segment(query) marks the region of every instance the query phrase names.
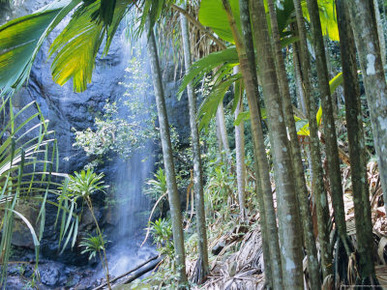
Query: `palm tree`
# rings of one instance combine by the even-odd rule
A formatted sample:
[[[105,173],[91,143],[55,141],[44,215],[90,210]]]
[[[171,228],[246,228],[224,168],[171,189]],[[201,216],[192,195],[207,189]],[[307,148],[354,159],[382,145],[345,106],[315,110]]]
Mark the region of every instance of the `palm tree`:
[[[285,123],[289,133],[290,139],[290,144],[292,160],[292,170],[294,173],[296,190],[299,204],[305,244],[308,260],[308,271],[310,276],[311,286],[312,289],[317,289],[321,284],[319,265],[317,255],[317,251],[313,231],[313,227],[307,190],[299,141],[298,142],[297,132],[294,120],[294,115],[291,100],[290,92],[287,78],[285,65],[282,53],[282,48],[280,40],[280,32],[278,27],[277,16],[274,9],[274,4],[273,0],[268,0],[268,4],[273,41],[273,48],[279,87],[282,98],[283,110],[285,118]]]
[[[376,153],[378,157],[378,163],[384,199],[387,200],[387,161],[385,157],[387,150],[387,90],[378,36],[376,23],[372,1],[353,1],[347,5],[350,11],[352,27],[354,33],[355,41],[359,57],[365,88],[368,104],[370,108],[371,120],[373,134]],[[362,27],[362,29],[355,29],[358,27]],[[385,206],[387,211],[387,202]]]
[[[345,217],[343,197],[343,192],[341,184],[340,164],[338,152],[336,132],[331,95],[330,91],[327,64],[324,44],[317,0],[306,0],[311,21],[313,44],[316,54],[316,61],[319,89],[320,96],[324,118],[323,122],[324,132],[326,139],[326,151],[328,167],[328,173],[332,196],[332,204],[334,209],[335,223],[337,227],[340,238],[345,247],[348,257],[351,252],[347,235]]]
[[[191,133],[193,157],[194,190],[197,216],[197,228],[199,240],[198,243],[199,258],[196,267],[196,274],[193,280],[197,283],[203,283],[208,273],[208,253],[205,212],[204,202],[203,179],[199,134],[196,119],[196,96],[191,82],[187,87],[187,91],[189,108],[189,113]],[[185,16],[181,14],[181,25],[184,55],[184,60],[186,72],[187,73],[191,66],[191,51],[188,30],[188,23]]]
[[[291,170],[290,147],[288,143],[284,117],[281,106],[282,101],[280,96],[277,77],[275,67],[265,14],[264,2],[260,0],[252,2],[251,11],[257,50],[258,55],[262,55],[258,59],[259,72],[262,80],[263,94],[267,110],[269,126],[269,134],[271,144],[275,144],[272,148],[273,151],[275,176],[277,196],[277,212],[279,223],[279,234],[282,251],[281,252],[283,283],[285,289],[295,288],[300,290],[303,286],[301,238],[298,232],[300,228],[300,223],[297,199]]]
[[[162,81],[162,76],[160,68],[155,37],[149,23],[148,29],[149,35],[148,52],[150,56],[153,79],[160,130],[160,134],[167,185],[171,213],[173,236],[175,251],[176,252],[177,268],[179,272],[179,283],[183,284],[187,282],[185,267],[185,261],[184,240],[182,224],[181,208],[179,195],[176,182],[176,178],[173,158],[171,141],[170,137],[168,120],[165,102],[164,91]]]
[[[317,225],[319,234],[318,239],[320,246],[322,271],[324,280],[328,275],[332,274],[332,256],[329,247],[329,233],[328,224],[329,212],[327,195],[323,183],[323,171],[321,163],[321,157],[320,144],[318,134],[318,128],[316,120],[317,109],[314,105],[314,101],[310,77],[311,71],[309,54],[307,40],[306,29],[300,0],[293,0],[297,22],[297,26],[300,39],[300,43],[296,43],[295,47],[296,57],[299,56],[302,75],[302,80],[304,89],[310,133],[310,151],[311,155],[313,179],[312,182],[312,190],[315,197],[317,216],[318,221]]]
[[[362,119],[360,96],[360,89],[358,80],[356,60],[356,50],[355,43],[350,21],[349,13],[345,1],[336,0],[339,30],[341,42],[340,46],[344,83],[344,92],[346,111],[346,117],[351,165],[352,188],[355,211],[355,219],[357,242],[357,247],[360,258],[359,268],[363,284],[369,284],[373,279],[375,274],[373,257],[374,253],[370,204],[367,177],[367,164]]]
[[[245,194],[246,186],[246,176],[245,153],[245,149],[244,122],[242,119],[239,124],[235,124],[235,140],[236,162],[237,185],[238,191],[238,195],[240,211],[241,219],[244,221],[246,218],[246,192]],[[234,97],[238,99],[237,104],[234,115],[235,115],[235,120],[237,121],[240,114],[243,113],[243,90],[242,83],[243,82],[239,81],[234,83]],[[239,67],[238,66],[234,67],[234,74],[239,73]]]

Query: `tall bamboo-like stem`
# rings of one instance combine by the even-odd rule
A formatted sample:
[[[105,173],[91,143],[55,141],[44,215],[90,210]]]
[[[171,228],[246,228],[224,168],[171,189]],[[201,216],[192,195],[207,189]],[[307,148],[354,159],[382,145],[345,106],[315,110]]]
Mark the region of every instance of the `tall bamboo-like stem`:
[[[296,52],[293,53],[293,62],[294,72],[295,84],[297,89],[296,91],[297,97],[298,107],[305,116],[307,115],[306,97],[305,95],[302,78],[300,61],[299,59],[300,53],[296,51]],[[293,51],[299,48],[299,46],[295,45],[293,45]]]
[[[379,42],[381,56],[383,68],[385,67],[386,63],[386,52],[385,37],[383,29],[383,21],[382,21],[380,13],[378,0],[373,0],[374,14],[377,27],[378,38]],[[385,4],[382,5],[385,6]]]
[[[246,180],[245,151],[244,124],[243,119],[239,125],[235,125],[235,140],[236,162],[237,185],[238,191],[238,195],[240,211],[241,219],[244,221],[246,217],[246,206],[245,202],[246,198],[245,192]],[[235,110],[235,119],[237,119],[239,114],[243,112],[243,94],[242,90],[241,85],[234,84],[234,96],[239,95],[239,100]],[[235,74],[239,72],[239,66],[234,66],[234,72]]]
[[[308,260],[308,267],[312,289],[318,289],[321,284],[320,274],[315,239],[313,233],[313,227],[308,197],[308,193],[306,185],[301,154],[300,146],[298,141],[297,132],[294,120],[294,116],[289,88],[284,60],[282,54],[282,49],[280,39],[280,35],[273,0],[268,0],[268,6],[270,15],[271,27],[273,42],[274,55],[279,87],[282,98],[283,111],[284,113],[286,126],[288,130],[290,138],[290,144],[292,159],[292,168],[294,173],[296,190],[300,208],[304,237]]]
[[[321,25],[317,0],[307,0],[308,11],[309,11],[313,40],[313,45],[315,50],[319,92],[320,93],[321,103],[323,114],[323,125],[325,137],[326,152],[328,167],[328,173],[332,197],[332,203],[334,211],[335,223],[337,227],[339,235],[346,249],[348,255],[350,255],[351,251],[349,247],[346,229],[345,214],[344,210],[343,193],[341,182],[340,162],[339,159],[336,134],[331,95],[330,90],[324,43],[321,29]]]
[[[174,163],[173,159],[168,120],[165,102],[164,91],[162,83],[162,76],[160,68],[155,37],[153,31],[149,27],[148,23],[149,36],[148,45],[148,52],[150,57],[154,88],[160,128],[160,135],[163,155],[164,165],[166,176],[168,195],[171,214],[172,224],[173,238],[176,256],[177,267],[179,274],[179,283],[183,284],[187,282],[185,263],[184,241],[182,223],[181,208],[179,195],[176,182]]]
[[[310,80],[310,61],[307,43],[306,30],[300,0],[293,0],[297,20],[297,24],[300,40],[300,48],[295,50],[295,51],[300,53],[300,57],[302,69],[302,77],[305,91],[307,110],[307,115],[309,123],[310,135],[310,146],[313,178],[312,185],[317,214],[318,224],[319,239],[323,277],[324,278],[333,273],[332,270],[332,254],[329,249],[329,231],[328,227],[329,211],[327,196],[323,182],[323,172],[321,158],[320,145],[318,135],[318,130],[316,118],[317,110],[314,100]]]
[[[194,190],[197,215],[198,249],[199,253],[199,257],[196,268],[197,274],[194,280],[197,283],[203,283],[208,273],[208,251],[205,214],[204,199],[203,185],[202,166],[200,152],[200,145],[199,134],[196,119],[196,97],[192,83],[188,83],[187,90],[189,109],[189,113],[192,143],[193,159]],[[191,55],[188,31],[188,23],[185,15],[180,16],[182,33],[184,56],[184,60],[186,73],[188,73],[191,66]]]
[[[384,200],[387,201],[387,118],[387,88],[379,45],[376,23],[374,16],[372,1],[364,1],[354,0],[347,3],[350,10],[352,27],[354,34],[362,72],[368,104],[370,109],[371,121],[373,132],[375,148],[378,158],[378,163],[382,188],[383,192]],[[354,24],[363,29],[355,29]],[[385,202],[385,207],[387,212],[387,202]]]
[[[255,57],[252,42],[251,29],[246,31],[246,26],[243,24],[245,40],[249,43],[244,45],[240,34],[236,26],[235,19],[232,13],[230,5],[227,0],[222,0],[235,41],[240,63],[240,68],[244,81],[250,112],[251,126],[253,141],[255,161],[255,170],[257,178],[257,195],[259,204],[261,232],[262,232],[263,248],[265,268],[265,276],[266,282],[271,288],[278,289],[283,289],[282,282],[281,263],[278,239],[278,232],[275,212],[273,202],[269,172],[270,172],[264,144],[264,138],[262,129],[261,118],[258,99],[259,99],[258,84],[255,65]],[[241,17],[242,23],[246,24],[250,23],[244,17],[249,18],[249,13],[244,12],[247,3],[240,2],[241,6]]]
[[[223,103],[221,101],[217,109],[216,116],[217,124],[219,132],[221,144],[222,144],[222,149],[225,151],[227,163],[231,164],[231,153],[228,138],[226,125],[225,121],[225,117]]]
[[[345,1],[341,0],[336,0],[337,14],[340,38],[340,46],[344,85],[344,92],[346,112],[346,118],[351,166],[352,188],[355,211],[355,219],[357,242],[357,248],[360,258],[360,272],[362,279],[373,278],[375,274],[373,256],[374,257],[371,215],[367,177],[367,165],[363,127],[360,96],[360,89],[358,81],[356,59],[356,52],[355,43],[348,12]]]
[[[303,289],[302,248],[302,240],[299,232],[300,228],[300,219],[294,182],[291,170],[292,170],[289,141],[288,141],[284,117],[281,106],[281,99],[271,45],[263,0],[251,1],[251,12],[257,51],[258,57],[259,72],[261,77],[269,125],[269,134],[274,161],[275,176],[277,197],[277,211],[279,227],[283,281],[283,285],[285,289]]]

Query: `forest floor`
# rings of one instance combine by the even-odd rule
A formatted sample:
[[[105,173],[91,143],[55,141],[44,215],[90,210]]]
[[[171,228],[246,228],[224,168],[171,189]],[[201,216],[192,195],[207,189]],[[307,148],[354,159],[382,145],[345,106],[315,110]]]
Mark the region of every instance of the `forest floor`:
[[[206,282],[194,289],[262,289],[265,284],[259,220],[259,214],[250,212],[246,223],[240,223],[237,205],[231,205],[232,212],[226,216],[222,216],[209,225],[209,248],[212,253],[210,260],[210,273]],[[371,205],[374,239],[377,252],[376,260],[376,274],[380,285],[387,285],[387,253],[386,249],[387,241],[387,222],[379,176],[376,163],[371,161],[368,165],[368,172],[369,190],[371,198]],[[352,192],[350,188],[350,167],[343,167],[343,185],[345,190],[344,199],[348,235],[356,248],[356,238]],[[351,262],[352,256],[347,267],[346,278],[339,272],[334,275],[343,277],[334,285],[334,280],[326,280],[324,285],[332,287],[326,289],[337,289],[345,285],[354,283],[357,272],[356,263]],[[188,274],[192,276],[196,261],[188,254],[187,263]],[[305,280],[308,284],[308,278],[306,273],[307,261],[305,255],[304,264]],[[316,220],[315,213],[312,207],[312,218]],[[331,207],[331,217],[333,217],[333,211]],[[224,232],[225,227],[230,230]]]
[[[205,283],[199,286],[194,284],[192,289],[262,289],[265,285],[264,268],[261,235],[259,223],[259,216],[256,203],[250,199],[247,217],[245,221],[241,222],[236,196],[228,200],[217,210],[208,212],[208,241],[210,272]],[[374,245],[377,253],[375,257],[376,265],[376,275],[381,286],[387,285],[387,253],[386,249],[387,243],[387,223],[380,182],[376,162],[369,162],[368,167],[368,178],[371,203],[373,230],[375,241]],[[121,285],[117,289],[169,289],[174,280],[171,262],[167,257],[157,266],[158,270],[143,280],[137,280],[131,284]],[[334,275],[340,279],[325,279],[324,284],[324,289],[346,289],[353,286],[358,273],[356,259],[354,255],[349,258],[347,265],[339,255],[335,255],[334,266],[335,271]],[[342,170],[344,194],[344,200],[348,235],[356,249],[356,238],[353,201],[351,189],[350,172],[350,166],[343,166]],[[194,276],[197,259],[197,237],[195,233],[196,226],[191,222],[193,215],[185,218],[185,232],[189,234],[186,243],[186,266],[189,279]],[[307,261],[305,256],[303,261],[305,283],[309,283],[307,273]],[[312,219],[316,222],[316,213],[311,205]],[[274,203],[276,205],[275,190],[273,185]],[[334,234],[332,234],[332,244],[335,244]],[[331,207],[331,218],[333,220],[333,211]]]

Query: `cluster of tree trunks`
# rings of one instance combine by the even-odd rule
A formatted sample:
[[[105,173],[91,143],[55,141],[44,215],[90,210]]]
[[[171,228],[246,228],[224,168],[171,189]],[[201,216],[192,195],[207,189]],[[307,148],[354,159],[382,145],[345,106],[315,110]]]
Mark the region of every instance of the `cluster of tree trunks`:
[[[241,72],[243,83],[235,83],[234,92],[240,98],[235,113],[236,118],[243,110],[243,96],[247,99],[250,116],[256,186],[255,191],[259,206],[266,283],[270,289],[300,289],[304,288],[303,257],[305,251],[308,261],[308,276],[311,289],[318,289],[333,276],[333,243],[337,244],[336,251],[347,260],[357,251],[359,275],[358,284],[365,285],[376,284],[370,203],[367,183],[365,146],[356,59],[358,55],[369,108],[384,200],[387,200],[387,90],[384,68],[385,58],[384,37],[377,22],[379,15],[377,1],[355,0],[350,1],[340,0],[330,2],[336,5],[340,42],[347,127],[349,146],[349,160],[338,148],[335,126],[335,112],[329,82],[327,54],[322,31],[319,4],[325,1],[306,0],[306,6],[299,0],[293,0],[295,20],[289,30],[297,38],[289,50],[293,55],[293,65],[295,70],[297,91],[302,109],[309,122],[308,153],[312,179],[311,193],[307,189],[300,146],[297,135],[292,104],[277,18],[279,14],[274,0],[220,0],[219,4],[225,13],[240,64],[233,73]],[[220,50],[227,48],[223,41],[213,34],[189,13],[185,2],[183,8],[170,1],[134,1],[136,5],[106,0],[101,0],[98,16],[103,23],[96,21],[94,29],[103,35],[106,31],[108,42],[116,30],[109,27],[120,22],[128,7],[134,7],[142,13],[142,25],[147,22],[148,48],[152,71],[160,129],[160,134],[172,222],[175,257],[180,285],[187,285],[181,206],[178,191],[158,51],[153,27],[167,7],[181,14],[181,39],[186,74],[191,68],[191,45],[187,20],[209,39]],[[189,84],[187,89],[193,158],[193,173],[198,240],[198,256],[194,280],[197,284],[204,282],[208,273],[208,252],[200,144],[196,115],[196,98],[193,85]],[[340,158],[351,165],[357,241],[356,250],[347,235],[340,167]],[[237,168],[238,196],[241,221],[245,220],[247,207],[245,189],[246,169],[244,165],[244,129],[242,121],[235,129]],[[95,1],[84,1],[85,6],[74,0],[69,4],[60,3],[35,16],[37,21],[52,14],[54,18],[47,20],[41,36],[42,41],[53,28],[46,23],[58,24],[63,16],[74,9],[90,9]],[[232,158],[225,124],[223,103],[221,101],[216,114],[220,151],[226,152],[226,162],[230,165]],[[36,55],[32,49],[32,54],[20,70],[13,68],[21,77],[10,76],[10,80],[0,80],[0,94],[12,91],[28,76],[30,65]],[[3,59],[14,50],[23,48],[24,43],[18,44],[6,36],[17,21],[10,26],[0,29],[0,39],[6,39],[6,45],[0,52],[1,67],[15,66],[19,63]],[[269,161],[265,146],[265,137],[262,124],[261,107],[263,102],[266,109],[268,129],[272,156]],[[315,94],[321,102],[324,145],[320,142],[318,125],[316,120],[317,108]],[[77,77],[77,81],[84,86],[74,88],[82,91],[91,80],[92,67]],[[330,241],[329,193],[334,213],[334,230],[338,233],[335,241]],[[277,207],[274,207],[270,170],[273,162]],[[313,226],[310,207],[310,198],[316,207],[317,227]],[[318,84],[316,90],[311,83],[313,64],[316,68]],[[232,6],[238,4],[240,13],[235,15]],[[310,30],[306,28],[305,12],[307,12]],[[75,76],[66,71],[66,81]],[[323,167],[322,156],[326,156],[327,165]],[[95,56],[102,41],[94,49]],[[314,52],[312,61],[310,47]],[[83,13],[74,13],[75,18]],[[35,42],[38,47],[43,42]],[[319,263],[318,250],[321,258]]]

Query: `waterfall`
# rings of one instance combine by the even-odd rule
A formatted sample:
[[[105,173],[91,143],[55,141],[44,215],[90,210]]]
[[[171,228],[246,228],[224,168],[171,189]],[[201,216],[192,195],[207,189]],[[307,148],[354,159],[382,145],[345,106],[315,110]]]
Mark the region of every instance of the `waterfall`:
[[[117,242],[109,255],[109,265],[111,274],[115,276],[119,275],[133,268],[155,254],[155,249],[149,245],[140,246],[144,238],[147,224],[150,207],[149,199],[143,193],[143,189],[146,179],[151,177],[154,170],[155,159],[153,155],[155,150],[153,140],[144,140],[137,141],[140,148],[135,149],[130,153],[130,157],[126,159],[118,157],[115,162],[116,171],[115,190],[116,194],[115,197],[118,207],[116,214],[118,215],[118,223],[114,233]],[[147,60],[147,53],[143,48],[146,44],[146,38],[142,37],[134,46],[125,41],[123,50],[124,60],[132,66],[137,64],[129,61],[134,58],[142,64],[140,67],[128,68],[129,76],[129,83],[126,84],[128,101],[138,102],[139,110],[137,107],[128,109],[126,106],[119,106],[119,116],[129,122],[134,122],[140,125],[145,124],[151,120],[151,114],[147,110],[152,106],[153,94],[150,83],[150,78],[144,78],[145,75],[149,75],[150,70],[150,66]],[[137,75],[132,75],[134,70]],[[134,101],[129,98],[135,97]]]

